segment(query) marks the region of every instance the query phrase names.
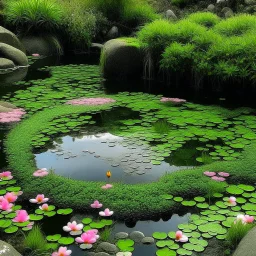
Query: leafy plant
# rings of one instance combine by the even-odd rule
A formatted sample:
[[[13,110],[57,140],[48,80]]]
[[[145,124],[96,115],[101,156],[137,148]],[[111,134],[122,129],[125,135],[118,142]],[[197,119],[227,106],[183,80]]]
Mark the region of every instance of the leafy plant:
[[[226,238],[228,243],[231,248],[236,248],[242,239],[255,225],[256,224],[244,224],[240,221],[236,221],[238,222],[232,224],[228,231]]]
[[[42,253],[46,251],[46,246],[47,242],[41,230],[40,226],[36,225],[34,225],[31,231],[26,235],[25,236],[24,243],[24,247],[27,248],[30,253],[38,253],[38,254]]]
[[[5,2],[4,12],[5,20],[9,25],[15,26],[18,31],[22,33],[30,33],[34,32],[38,33],[42,31],[47,32],[53,32],[59,29],[62,19],[63,15],[63,11],[61,6],[56,1],[52,0],[20,0],[18,1],[12,0]]]

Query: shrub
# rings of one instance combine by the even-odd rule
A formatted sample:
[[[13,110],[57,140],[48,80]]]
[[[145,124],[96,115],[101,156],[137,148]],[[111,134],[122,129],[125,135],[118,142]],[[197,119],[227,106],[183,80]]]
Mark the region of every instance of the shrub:
[[[220,18],[215,14],[208,12],[203,12],[201,13],[193,13],[188,16],[187,19],[188,20],[197,24],[202,25],[206,27],[210,27],[214,26],[218,23],[220,22]]]
[[[224,36],[230,37],[231,36],[241,36],[247,33],[256,33],[256,19],[254,15],[240,14],[242,15],[235,16],[225,20],[223,20],[214,27],[214,31]]]
[[[143,43],[144,47],[146,47],[155,51],[163,51],[165,47],[167,47],[170,43],[174,39],[178,32],[176,25],[166,20],[157,20],[153,22],[146,25],[139,31],[137,35],[139,40]]]
[[[170,46],[166,48],[164,53],[162,55],[162,59],[160,63],[161,68],[170,69],[174,71],[185,71],[185,67],[190,65],[193,60],[195,45],[191,44],[187,44],[183,45],[179,43],[175,42],[170,45]]]
[[[60,26],[63,15],[62,7],[56,1],[52,0],[20,0],[18,1],[12,0],[6,2],[4,12],[6,22],[11,25],[15,26],[18,31],[23,33],[44,31],[45,32],[53,32],[57,30]]]
[[[244,224],[240,221],[239,221],[235,224],[234,222],[231,227],[228,231],[226,237],[226,239],[231,248],[236,248],[242,239],[255,225],[256,224]]]

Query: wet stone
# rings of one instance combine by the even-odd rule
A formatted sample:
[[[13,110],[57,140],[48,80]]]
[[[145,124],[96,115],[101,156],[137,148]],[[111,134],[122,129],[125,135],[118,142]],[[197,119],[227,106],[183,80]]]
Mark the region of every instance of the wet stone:
[[[120,165],[118,164],[111,164],[112,167],[118,167]]]
[[[112,254],[117,253],[119,251],[117,247],[113,244],[107,242],[103,242],[101,243],[100,243],[97,249],[99,251],[100,251]]]
[[[145,237],[140,241],[144,244],[154,244],[155,242],[154,238],[152,237]]]
[[[141,175],[145,174],[145,171],[138,170],[140,171],[136,171],[136,174]]]
[[[130,237],[133,241],[138,243],[142,241],[141,240],[146,236],[141,232],[139,231],[132,231],[134,232],[130,233],[129,237],[130,235]]]
[[[129,236],[128,233],[124,232],[119,232],[115,234],[115,239],[124,239],[128,237]]]

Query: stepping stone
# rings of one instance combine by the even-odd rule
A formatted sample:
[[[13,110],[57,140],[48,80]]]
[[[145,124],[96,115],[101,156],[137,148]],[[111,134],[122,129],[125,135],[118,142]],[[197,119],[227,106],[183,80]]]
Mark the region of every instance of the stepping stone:
[[[152,237],[144,237],[141,241],[141,243],[146,244],[154,244],[155,242],[154,238]]]
[[[130,233],[130,235],[129,235],[132,240],[137,243],[141,242],[142,240],[145,236],[142,232],[138,231],[132,231],[134,232]]]
[[[118,164],[111,164],[112,167],[118,167],[120,165]]]
[[[107,242],[103,242],[99,244],[97,248],[97,251],[101,251],[102,253],[102,251],[107,253],[114,254],[118,252],[119,251],[117,247],[113,244]]]
[[[115,239],[124,239],[128,237],[129,236],[128,233],[124,232],[119,232],[115,234]]]
[[[147,172],[143,171],[139,170],[140,171],[136,171],[136,174],[141,175],[145,174]]]
[[[94,155],[95,158],[100,158],[100,155]]]

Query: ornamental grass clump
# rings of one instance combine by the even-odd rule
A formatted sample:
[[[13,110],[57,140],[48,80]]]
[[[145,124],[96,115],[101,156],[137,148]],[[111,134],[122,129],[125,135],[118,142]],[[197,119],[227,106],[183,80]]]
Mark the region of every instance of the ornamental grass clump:
[[[7,24],[14,27],[21,33],[37,32],[42,31],[46,32],[51,33],[59,29],[60,27],[63,15],[63,11],[61,5],[56,2],[57,1],[51,0],[21,0],[17,1],[13,0],[5,1],[4,12],[4,17]]]

